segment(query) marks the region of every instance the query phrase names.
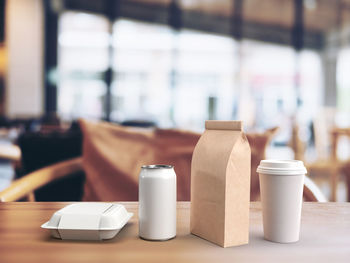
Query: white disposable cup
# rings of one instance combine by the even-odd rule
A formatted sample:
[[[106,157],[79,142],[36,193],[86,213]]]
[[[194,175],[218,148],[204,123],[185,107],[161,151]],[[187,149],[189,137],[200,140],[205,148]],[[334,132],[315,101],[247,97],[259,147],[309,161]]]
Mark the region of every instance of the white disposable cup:
[[[262,160],[257,170],[259,174],[260,187],[263,215],[264,238],[270,241],[282,243],[286,243],[297,242],[299,239],[303,191],[304,181],[304,177],[307,171],[302,161],[292,160]]]

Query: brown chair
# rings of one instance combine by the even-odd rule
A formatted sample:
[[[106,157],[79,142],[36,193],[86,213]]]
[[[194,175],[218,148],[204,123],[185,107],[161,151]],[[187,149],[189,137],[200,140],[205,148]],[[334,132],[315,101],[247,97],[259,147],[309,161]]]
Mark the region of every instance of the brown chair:
[[[43,186],[53,181],[72,174],[79,171],[83,170],[81,158],[75,158],[70,160],[65,161],[40,169],[25,176],[13,182],[12,185],[0,193],[0,202],[7,202],[16,201],[25,198],[29,201],[35,201],[34,198],[33,192]],[[305,178],[304,193],[304,201],[313,201],[322,202],[327,201],[323,195],[316,185],[309,178]]]
[[[346,176],[348,189],[348,202],[350,199],[350,182],[350,169],[347,168],[350,161],[343,161],[338,158],[337,151],[339,143],[339,139],[342,137],[346,137],[350,138],[350,128],[331,128],[329,131],[330,148],[331,150],[330,155],[326,158],[324,154],[319,154],[324,157],[322,157],[313,162],[306,162],[304,156],[305,146],[303,142],[301,142],[298,136],[299,131],[298,126],[294,126],[293,129],[291,144],[295,154],[295,159],[303,160],[307,169],[309,173],[325,173],[329,174],[330,184],[331,190],[331,194],[330,201],[336,201],[339,176],[342,172]]]
[[[341,137],[345,137],[350,138],[350,128],[335,128],[331,130],[332,146],[331,158],[334,168],[331,178],[332,194],[332,195],[335,199],[337,195],[338,182],[339,180],[339,176],[341,173],[346,176],[347,194],[347,201],[350,201],[350,160],[341,160],[338,158],[337,151],[339,143],[339,141]]]
[[[304,186],[303,197],[304,201],[326,202],[328,201],[317,185],[307,176],[305,176],[304,182]]]
[[[250,191],[251,189],[250,200],[255,201],[259,199],[260,195],[259,176],[256,171],[259,164],[261,160],[266,159],[266,149],[274,136],[275,136],[279,129],[277,126],[273,128],[269,129],[262,133],[247,133],[246,135],[250,145],[251,151],[251,182]]]
[[[83,170],[81,158],[75,158],[69,160],[57,163],[38,170],[34,172],[30,173],[23,177],[14,181],[11,185],[0,193],[0,202],[7,202],[16,201],[25,198],[29,201],[35,201],[34,195],[34,191],[54,181],[63,177],[71,175],[79,171]]]
[[[142,130],[130,129],[113,124],[101,122],[94,122],[82,120],[80,122],[84,136],[83,147],[84,168],[86,169],[86,180],[83,201],[93,201],[97,200],[104,201],[116,200],[125,201],[137,201],[139,167],[146,163],[150,163],[171,164],[175,166],[175,171],[177,174],[177,199],[180,201],[190,201],[190,180],[191,160],[193,151],[197,142],[200,137],[200,133],[193,132],[174,129],[166,129]],[[256,201],[259,197],[259,177],[256,172],[261,159],[265,159],[265,150],[272,138],[276,133],[279,128],[273,128],[261,133],[246,133],[251,149],[251,201]]]

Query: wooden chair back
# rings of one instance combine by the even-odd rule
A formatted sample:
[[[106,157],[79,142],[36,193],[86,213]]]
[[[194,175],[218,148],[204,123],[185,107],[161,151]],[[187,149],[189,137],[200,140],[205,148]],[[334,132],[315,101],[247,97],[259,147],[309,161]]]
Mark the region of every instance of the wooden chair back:
[[[25,197],[30,201],[35,201],[33,192],[43,186],[55,180],[82,170],[82,158],[75,158],[55,164],[54,164],[31,173],[19,179],[14,181],[11,185],[0,193],[0,202],[5,202],[16,201]]]

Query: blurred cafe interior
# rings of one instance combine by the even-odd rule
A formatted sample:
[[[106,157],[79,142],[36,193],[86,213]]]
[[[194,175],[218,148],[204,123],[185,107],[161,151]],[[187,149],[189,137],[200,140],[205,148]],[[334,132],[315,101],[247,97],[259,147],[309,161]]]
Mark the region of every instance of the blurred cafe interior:
[[[350,0],[82,0],[0,0],[0,194],[22,178],[29,181],[28,174],[41,180],[31,180],[32,188],[16,196],[16,200],[59,201],[84,200],[84,191],[96,191],[90,186],[101,187],[109,180],[118,180],[118,176],[105,176],[103,168],[92,178],[88,172],[74,170],[74,176],[62,176],[55,172],[44,173],[51,168],[60,170],[62,163],[75,160],[70,169],[83,157],[83,165],[90,162],[85,159],[84,146],[88,136],[97,137],[89,143],[105,143],[89,158],[115,160],[123,175],[138,173],[140,164],[150,159],[143,159],[142,149],[135,150],[135,144],[143,143],[126,136],[157,130],[169,147],[189,146],[191,153],[195,143],[184,140],[179,134],[195,136],[203,132],[205,120],[242,120],[252,151],[252,177],[256,176],[256,164],[263,158],[296,159],[304,161],[312,187],[325,201],[350,201]],[[191,158],[186,152],[184,167],[177,166],[188,177]],[[106,131],[115,127],[126,133],[113,142],[116,132]],[[166,132],[174,132],[174,136],[167,137]],[[103,200],[101,196],[95,195],[96,199]],[[109,150],[107,140],[111,140]]]

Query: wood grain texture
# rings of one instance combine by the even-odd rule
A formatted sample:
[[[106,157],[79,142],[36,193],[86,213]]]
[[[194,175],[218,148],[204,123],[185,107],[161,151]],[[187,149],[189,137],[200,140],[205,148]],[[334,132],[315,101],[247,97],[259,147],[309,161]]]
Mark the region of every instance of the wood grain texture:
[[[137,211],[138,203],[124,203],[127,209],[136,214],[114,239],[99,242],[75,241],[64,241],[51,238],[49,232],[40,228],[41,224],[47,221],[55,211],[63,207],[69,203],[25,203],[0,203],[0,262],[8,263],[17,262],[47,262],[51,263],[58,262],[176,262],[311,262],[350,262],[350,203],[304,203],[302,217],[301,238],[299,242],[291,244],[279,244],[263,240],[261,203],[251,203],[250,216],[250,243],[241,247],[222,248],[189,233],[189,210],[190,204],[186,202],[178,203],[177,228],[177,238],[164,242],[154,242],[141,240],[138,236]]]

